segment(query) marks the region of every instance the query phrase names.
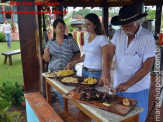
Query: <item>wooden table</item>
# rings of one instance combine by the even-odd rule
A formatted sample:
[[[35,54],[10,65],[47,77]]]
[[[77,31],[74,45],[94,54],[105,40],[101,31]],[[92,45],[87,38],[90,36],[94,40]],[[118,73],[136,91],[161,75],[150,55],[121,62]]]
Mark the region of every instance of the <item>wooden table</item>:
[[[84,104],[76,101],[70,100],[73,104],[77,107],[88,116],[94,120],[98,122],[120,122],[118,121],[127,122],[138,122],[138,116],[143,110],[143,109],[137,106],[132,109],[126,116],[122,116],[100,109]],[[67,86],[62,84],[58,81],[54,79],[48,78],[45,75],[46,73],[41,74],[45,77],[46,86],[46,90],[47,100],[50,105],[51,103],[51,87],[53,87],[62,94],[63,94],[67,93],[75,88],[76,87],[71,86]],[[65,109],[66,112],[68,112],[68,100],[66,99],[64,99]],[[99,87],[97,87],[98,90],[103,90]]]

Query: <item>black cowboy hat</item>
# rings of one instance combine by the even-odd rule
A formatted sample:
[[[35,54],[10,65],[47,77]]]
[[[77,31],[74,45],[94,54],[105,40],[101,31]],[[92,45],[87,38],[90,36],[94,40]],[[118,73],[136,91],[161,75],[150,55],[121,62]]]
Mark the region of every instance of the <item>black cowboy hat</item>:
[[[139,13],[137,9],[136,9],[134,5],[126,5],[122,7],[119,12],[119,16],[114,16],[111,20],[111,24],[114,25],[123,25],[133,22],[142,18],[146,16],[147,14],[144,13],[144,14]]]

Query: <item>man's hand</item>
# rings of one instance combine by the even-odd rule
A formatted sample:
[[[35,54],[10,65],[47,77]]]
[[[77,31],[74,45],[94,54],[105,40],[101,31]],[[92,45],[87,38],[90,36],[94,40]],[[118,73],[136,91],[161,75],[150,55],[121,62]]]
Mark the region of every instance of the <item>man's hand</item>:
[[[103,86],[106,85],[110,87],[110,85],[111,79],[110,74],[102,74],[102,75],[99,82],[99,86]]]
[[[151,58],[147,58],[145,62],[143,64],[142,68],[139,69],[135,74],[135,75],[131,77],[128,81],[117,86],[115,90],[118,91],[123,92],[127,91],[128,88],[131,87],[141,80],[141,79],[149,73],[153,65],[154,57],[149,57]]]
[[[115,88],[115,91],[122,92],[128,91],[126,90],[130,87],[128,83],[126,82],[124,83],[122,83]]]

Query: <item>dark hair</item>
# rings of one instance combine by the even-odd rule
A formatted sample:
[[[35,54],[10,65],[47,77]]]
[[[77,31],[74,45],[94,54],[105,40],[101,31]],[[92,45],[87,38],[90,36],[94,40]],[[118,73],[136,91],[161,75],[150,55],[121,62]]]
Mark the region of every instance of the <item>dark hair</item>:
[[[53,22],[53,26],[56,30],[56,26],[57,26],[59,22],[63,24],[64,25],[66,25],[63,19],[57,19]],[[54,31],[53,33],[53,37],[56,37],[56,35]]]
[[[65,20],[60,19],[56,19],[53,23],[53,27],[56,28],[56,26],[57,26],[59,22],[63,24],[64,25],[66,25],[64,21]]]
[[[110,27],[112,27],[111,23],[109,26]]]
[[[72,37],[74,36],[70,33],[68,33],[68,37]]]
[[[90,21],[95,25],[97,26],[95,29],[95,33],[98,35],[104,35],[105,33],[104,29],[103,29],[99,18],[96,14],[92,13],[88,14],[84,17],[84,19],[88,19]]]

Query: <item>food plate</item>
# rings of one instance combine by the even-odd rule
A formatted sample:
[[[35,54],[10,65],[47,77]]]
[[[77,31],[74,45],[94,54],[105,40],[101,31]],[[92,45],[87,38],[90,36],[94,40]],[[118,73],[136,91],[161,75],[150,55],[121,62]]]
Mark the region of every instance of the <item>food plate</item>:
[[[94,78],[92,79],[94,79],[98,82],[91,84],[86,84],[86,82],[84,82],[84,84],[82,84],[83,82],[85,78],[86,79],[87,78],[88,80],[88,77],[74,76],[70,76],[79,80],[78,81],[77,83],[67,82],[62,82],[62,79],[65,77],[58,77],[57,80],[63,84],[65,85],[72,86],[77,86],[82,85],[80,84],[89,86],[94,86],[98,84],[99,80],[100,79]]]
[[[54,73],[47,73],[45,76],[49,78],[53,78],[56,77],[56,72],[52,72]]]
[[[74,70],[60,70],[56,72],[54,72],[56,75],[56,77],[63,77],[72,76],[76,73],[75,72]]]
[[[134,108],[137,102],[137,100],[133,100],[133,99],[126,98],[119,96],[116,95],[115,99],[113,98],[110,104],[105,103],[107,102],[102,102],[98,100],[86,100],[88,101],[84,100],[81,100],[81,93],[78,93],[75,89],[69,92],[69,93],[61,95],[63,96],[63,97],[68,99],[77,101],[91,106],[101,109],[117,114],[123,116],[125,116],[130,110]],[[125,99],[129,99],[128,100],[130,103],[131,104],[127,106],[123,104],[123,100]],[[105,94],[108,94],[104,92],[102,92]]]
[[[74,70],[59,70],[59,71],[51,73],[47,73],[45,76],[49,78],[55,78],[56,80],[57,77],[61,77],[72,76],[76,73],[75,72]]]

